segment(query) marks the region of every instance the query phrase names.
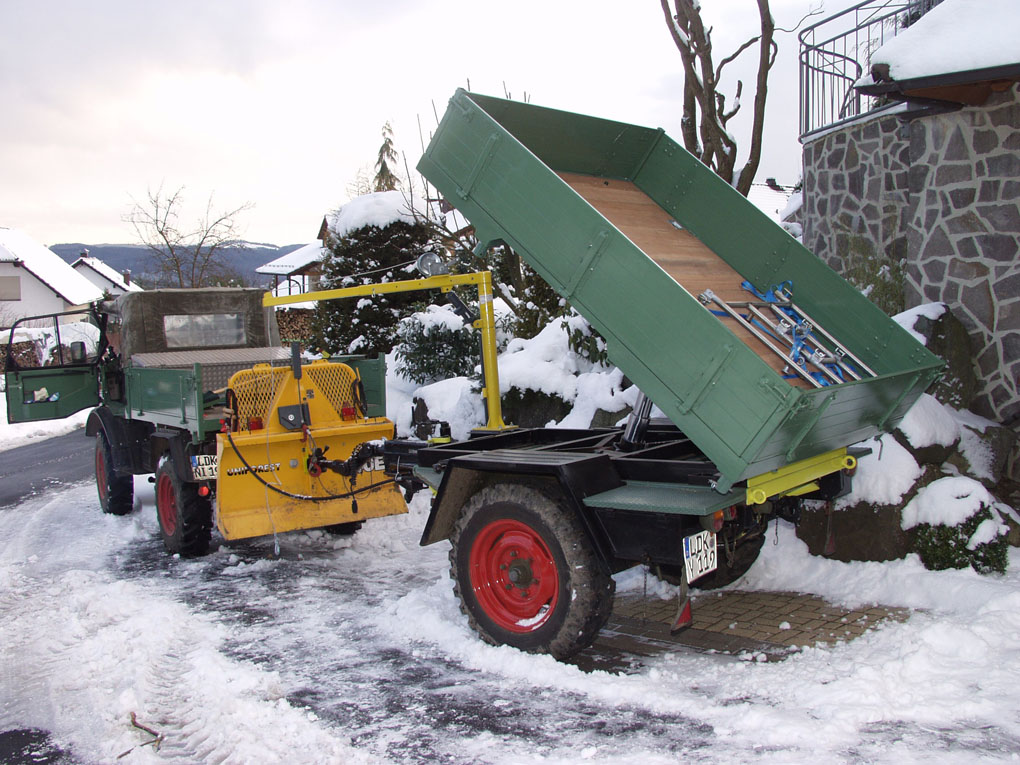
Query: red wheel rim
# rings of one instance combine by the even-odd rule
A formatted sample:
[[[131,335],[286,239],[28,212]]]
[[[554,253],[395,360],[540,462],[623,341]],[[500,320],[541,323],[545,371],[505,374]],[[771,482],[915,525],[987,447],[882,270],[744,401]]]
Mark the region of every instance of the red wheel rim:
[[[105,507],[107,501],[108,489],[103,445],[97,443],[95,455],[95,471],[98,491],[101,503]]]
[[[555,611],[559,593],[559,576],[553,557],[541,536],[525,523],[509,519],[502,519],[488,523],[475,538],[470,551],[470,583],[475,597],[488,617],[500,628],[514,633],[530,633],[542,627]]]
[[[162,474],[159,478],[156,495],[158,514],[161,526],[167,536],[172,536],[176,530],[177,518],[176,496],[173,484],[168,475]]]

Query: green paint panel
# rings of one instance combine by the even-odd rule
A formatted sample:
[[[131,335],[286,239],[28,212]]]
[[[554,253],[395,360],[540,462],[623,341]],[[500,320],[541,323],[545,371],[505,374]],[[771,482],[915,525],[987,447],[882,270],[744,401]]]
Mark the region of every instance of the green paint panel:
[[[202,441],[207,433],[218,429],[218,420],[204,418],[200,366],[196,364],[192,370],[131,367],[124,369],[127,398],[124,416],[157,424],[190,431],[195,442]]]
[[[93,365],[25,369],[6,373],[5,378],[8,421],[12,423],[38,421],[66,417],[84,409],[97,406],[99,402],[96,370]],[[44,388],[47,400],[35,401],[35,394],[38,390],[41,396]]]
[[[620,487],[584,498],[583,503],[588,507],[638,511],[644,512],[706,516],[745,500],[746,492],[742,490],[735,490],[722,495],[708,487],[670,483],[631,481]]]
[[[417,169],[474,224],[481,242],[506,241],[607,338],[609,356],[716,464],[722,473],[719,490],[725,492],[739,480],[866,438],[895,423],[939,373],[942,362],[756,208],[662,131],[468,93],[458,90]],[[809,390],[792,387],[638,247],[556,174],[562,172],[630,181],[737,272],[761,289],[791,279],[797,303],[878,373],[874,379]]]

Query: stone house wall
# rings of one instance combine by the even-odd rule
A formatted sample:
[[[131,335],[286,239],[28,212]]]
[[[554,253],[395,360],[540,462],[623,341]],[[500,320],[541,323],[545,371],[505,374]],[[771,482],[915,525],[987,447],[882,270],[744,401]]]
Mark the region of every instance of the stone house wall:
[[[904,307],[938,301],[946,302],[968,329],[982,387],[972,408],[986,416],[1003,422],[1020,414],[1020,99],[1020,85],[992,97],[985,105],[906,121],[888,115],[844,127],[822,136],[804,146],[804,244],[840,272],[858,257],[884,258],[904,269]]]

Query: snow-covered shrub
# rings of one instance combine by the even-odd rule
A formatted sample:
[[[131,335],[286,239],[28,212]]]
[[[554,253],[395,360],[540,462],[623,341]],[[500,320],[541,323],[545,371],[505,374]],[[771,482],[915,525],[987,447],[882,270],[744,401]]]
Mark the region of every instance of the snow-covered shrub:
[[[448,307],[431,305],[424,312],[418,312],[400,322],[397,343],[394,348],[397,364],[397,370],[405,379],[421,384],[427,384],[446,379],[471,376],[479,360],[479,332],[471,327],[464,325],[463,320]]]
[[[1007,565],[1008,530],[997,508],[998,503],[978,481],[960,476],[949,476],[935,481],[922,489],[903,509],[902,524],[904,529],[916,528],[915,548],[926,568],[932,570],[955,569],[971,566],[980,573],[1005,573]]]
[[[571,308],[570,313],[562,320],[561,324],[568,336],[568,345],[571,350],[594,365],[609,366],[606,342],[599,333],[591,327],[590,323]]]

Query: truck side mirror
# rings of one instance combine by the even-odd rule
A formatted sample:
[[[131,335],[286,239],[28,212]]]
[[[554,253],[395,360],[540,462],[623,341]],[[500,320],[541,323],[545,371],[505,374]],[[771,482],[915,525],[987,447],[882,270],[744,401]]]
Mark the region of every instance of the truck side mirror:
[[[71,362],[76,364],[85,363],[87,355],[85,343],[82,341],[74,341],[70,343],[70,354]]]

